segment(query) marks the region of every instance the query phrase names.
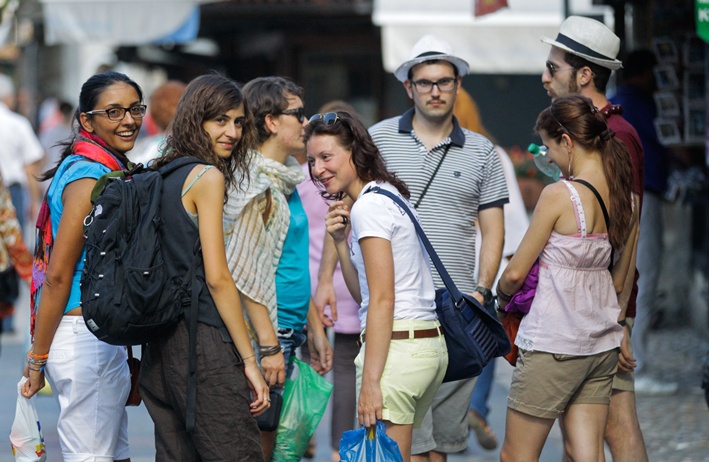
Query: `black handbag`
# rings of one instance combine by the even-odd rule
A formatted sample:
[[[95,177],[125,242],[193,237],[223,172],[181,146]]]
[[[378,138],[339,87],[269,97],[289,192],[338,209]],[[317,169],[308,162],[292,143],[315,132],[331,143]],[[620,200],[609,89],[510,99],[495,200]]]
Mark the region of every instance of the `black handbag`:
[[[385,195],[397,203],[408,215],[415,227],[419,238],[429,255],[446,288],[436,290],[436,312],[443,329],[449,356],[449,363],[443,382],[448,382],[475,377],[481,373],[484,366],[496,357],[508,354],[511,348],[509,339],[500,321],[490,313],[473,297],[458,290],[417,220],[409,208],[400,198],[388,191],[377,187],[372,187],[366,191]]]
[[[267,432],[272,432],[277,430],[283,403],[283,396],[274,390],[269,391],[270,407],[263,413],[256,417],[256,420],[259,430]]]
[[[19,296],[19,284],[18,275],[13,265],[11,263],[10,267],[5,270],[0,272],[0,302],[7,303],[11,303]]]

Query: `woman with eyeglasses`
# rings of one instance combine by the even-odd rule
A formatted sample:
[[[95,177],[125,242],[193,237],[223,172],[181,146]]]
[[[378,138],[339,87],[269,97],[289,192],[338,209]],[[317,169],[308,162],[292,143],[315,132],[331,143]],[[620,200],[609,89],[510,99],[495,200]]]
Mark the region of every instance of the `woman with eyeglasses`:
[[[396,194],[416,214],[408,200],[409,192],[405,184],[386,168],[385,163],[363,124],[345,112],[314,115],[306,129],[307,154],[312,179],[325,188],[324,197],[333,201],[326,216],[327,230],[334,240],[345,281],[352,296],[361,305],[359,311],[362,346],[356,359],[359,423],[369,427],[374,426],[377,420],[384,421],[389,436],[397,442],[404,460],[410,461],[413,428],[420,426],[446,371],[448,360],[446,345],[435,311],[435,291],[427,255],[420,243],[413,223],[391,198],[376,193],[377,188]],[[354,202],[350,211],[342,200],[344,194]],[[351,250],[347,240],[347,230],[351,223],[352,241]]]
[[[624,312],[632,285],[637,234],[637,202],[631,191],[632,175],[630,160],[625,145],[617,140],[602,114],[597,111],[590,99],[580,96],[558,98],[538,116],[535,129],[547,148],[546,159],[558,166],[565,179],[547,186],[541,194],[526,234],[500,279],[496,291],[500,309],[504,309],[514,293],[519,290],[535,261],[539,259],[538,286],[529,312],[522,320],[515,342],[520,350],[508,398],[505,437],[500,460],[538,460],[549,432],[556,418],[562,419],[564,445],[568,459],[594,461],[603,459],[603,440],[613,380],[617,368],[623,331]]]
[[[38,218],[38,239],[36,246],[32,285],[32,322],[33,344],[28,354],[25,375],[29,377],[22,391],[24,396],[30,398],[45,385],[45,374],[58,400],[60,411],[57,425],[63,461],[92,460],[129,461],[125,404],[130,390],[130,378],[125,347],[110,345],[100,341],[88,330],[81,315],[79,283],[83,266],[84,252],[83,221],[91,209],[90,195],[97,179],[107,172],[126,168],[128,164],[126,153],[132,149],[146,109],[141,88],[126,75],[114,72],[93,75],[83,84],[74,120],[75,135],[67,143],[57,166],[45,173],[42,179],[51,181]]]

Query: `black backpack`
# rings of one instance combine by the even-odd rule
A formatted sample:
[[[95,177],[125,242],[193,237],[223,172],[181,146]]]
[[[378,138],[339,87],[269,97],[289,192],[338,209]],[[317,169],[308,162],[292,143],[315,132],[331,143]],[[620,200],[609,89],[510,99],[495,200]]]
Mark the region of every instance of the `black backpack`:
[[[199,239],[194,246],[195,260],[180,287],[170,283],[160,238],[161,216],[160,208],[163,178],[180,167],[201,162],[191,156],[174,160],[156,171],[139,165],[129,171],[111,172],[100,178],[92,194],[93,208],[84,221],[84,232],[86,239],[86,257],[81,279],[81,300],[82,314],[89,330],[100,340],[113,345],[137,345],[149,343],[174,326],[182,317],[192,298],[190,291],[197,269],[201,263]],[[197,310],[194,302],[191,309]]]

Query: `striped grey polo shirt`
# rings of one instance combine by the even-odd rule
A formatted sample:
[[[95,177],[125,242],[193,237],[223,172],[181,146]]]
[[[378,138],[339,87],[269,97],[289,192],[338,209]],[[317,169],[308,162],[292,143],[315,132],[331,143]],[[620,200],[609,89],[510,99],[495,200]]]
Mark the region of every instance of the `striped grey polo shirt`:
[[[453,129],[450,135],[429,151],[415,135],[412,124],[414,108],[400,116],[385,120],[371,127],[369,132],[384,158],[388,168],[406,183],[411,193],[411,203],[416,204],[446,149],[450,145],[446,157],[417,209],[424,230],[458,288],[465,293],[472,293],[476,283],[474,279],[476,229],[474,225],[479,211],[492,207],[501,207],[508,202],[508,192],[501,164],[492,143],[481,135],[460,127],[455,117],[453,117]],[[432,267],[435,287],[443,287],[443,282]]]

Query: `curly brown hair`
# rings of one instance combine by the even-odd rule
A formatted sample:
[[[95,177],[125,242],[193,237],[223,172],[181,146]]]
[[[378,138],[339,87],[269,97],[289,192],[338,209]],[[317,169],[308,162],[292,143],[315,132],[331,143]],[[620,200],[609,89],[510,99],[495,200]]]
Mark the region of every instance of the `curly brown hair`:
[[[603,166],[603,171],[609,190],[610,203],[609,212],[611,218],[608,233],[610,242],[614,248],[622,248],[629,234],[632,217],[631,187],[633,178],[632,167],[628,151],[624,143],[616,139],[612,130],[608,128],[605,117],[593,105],[591,99],[578,95],[555,99],[551,106],[540,113],[535,126],[535,132],[545,131],[549,137],[559,141],[564,133],[588,150],[600,152]]]
[[[338,117],[335,123],[326,126],[322,118],[310,122],[305,129],[305,143],[312,137],[319,135],[327,135],[336,137],[340,145],[351,152],[351,159],[358,177],[365,182],[378,181],[385,181],[391,183],[404,197],[409,198],[410,194],[407,185],[393,173],[388,170],[378,149],[362,122],[347,112],[341,111],[336,113]],[[330,200],[339,198],[338,196],[322,192],[323,197]],[[312,175],[312,169],[310,169],[310,176],[314,183],[319,183]]]
[[[172,131],[165,140],[165,155],[155,160],[154,167],[158,168],[179,157],[190,156],[200,159],[217,168],[224,174],[227,192],[231,186],[238,187],[244,179],[248,177],[248,171],[251,152],[256,146],[256,132],[253,119],[246,100],[238,85],[232,80],[217,74],[208,74],[196,78],[188,84],[179,102],[172,124]],[[211,139],[203,127],[203,123],[243,104],[245,121],[242,127],[242,137],[234,147],[232,155],[224,160],[214,153]]]

